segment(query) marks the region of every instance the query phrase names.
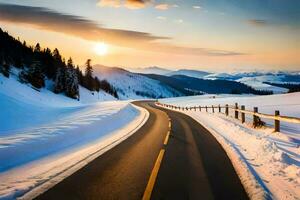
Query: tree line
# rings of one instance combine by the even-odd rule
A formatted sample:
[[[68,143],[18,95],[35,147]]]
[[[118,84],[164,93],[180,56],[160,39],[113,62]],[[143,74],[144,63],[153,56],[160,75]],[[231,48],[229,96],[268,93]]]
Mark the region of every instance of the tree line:
[[[51,80],[54,82],[53,92],[58,93],[62,93],[69,97],[76,99],[80,99],[79,86],[80,85],[91,91],[98,91],[103,90],[118,98],[117,93],[113,86],[109,84],[106,80],[100,80],[95,76],[93,74],[93,69],[91,63],[91,59],[86,60],[85,69],[83,73],[80,68],[74,64],[72,58],[69,58],[66,62],[56,47],[52,52],[49,48],[42,49],[39,43],[34,46],[28,46],[25,41],[23,42],[11,36],[0,28],[0,71],[4,76],[9,77],[11,65],[21,70],[20,71],[18,76],[21,83],[29,83],[34,87],[38,89],[45,87],[45,83],[46,79]]]

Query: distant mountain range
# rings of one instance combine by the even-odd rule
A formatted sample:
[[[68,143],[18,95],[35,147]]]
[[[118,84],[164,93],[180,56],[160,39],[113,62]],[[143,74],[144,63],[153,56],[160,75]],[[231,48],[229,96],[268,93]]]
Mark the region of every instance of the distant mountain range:
[[[141,73],[134,73],[118,67],[110,67],[99,65],[94,65],[94,74],[101,80],[105,79],[117,90],[118,96],[122,99],[158,98],[197,95],[206,93],[211,94],[218,94],[222,93],[229,94],[269,94],[273,92],[269,91],[257,90],[243,83],[230,80],[219,80],[200,78],[201,77],[205,77],[211,74],[211,73],[194,70],[180,70],[167,73],[165,75]],[[158,68],[150,68],[154,69],[158,72]],[[191,75],[189,77],[185,74]]]
[[[221,73],[217,73],[209,72],[198,70],[182,69],[173,71],[171,70],[158,67],[151,67],[147,68],[140,68],[135,72],[143,74],[152,74],[168,76],[181,75],[187,76],[195,78],[205,79],[212,80],[223,80],[234,81],[238,82],[243,83],[255,89],[260,90],[268,90],[274,93],[285,93],[289,90],[286,88],[277,86],[273,84],[267,84],[270,83],[275,83],[279,84],[286,83],[293,83],[295,84],[300,83],[300,71],[291,72],[285,71],[267,71],[263,72],[259,71],[249,72],[243,72]]]

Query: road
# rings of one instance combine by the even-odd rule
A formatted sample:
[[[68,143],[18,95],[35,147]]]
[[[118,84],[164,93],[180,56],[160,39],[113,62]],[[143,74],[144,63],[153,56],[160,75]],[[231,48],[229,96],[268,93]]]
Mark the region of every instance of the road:
[[[157,200],[162,199],[178,199],[182,200],[187,199],[248,199],[247,195],[230,161],[222,147],[208,131],[193,119],[181,113],[156,107],[152,102],[135,102],[136,105],[146,108],[150,114],[149,119],[142,128],[126,140],[112,149],[108,151],[43,194],[35,198],[41,200],[68,199],[90,199],[105,200],[118,199],[122,200],[149,199]]]

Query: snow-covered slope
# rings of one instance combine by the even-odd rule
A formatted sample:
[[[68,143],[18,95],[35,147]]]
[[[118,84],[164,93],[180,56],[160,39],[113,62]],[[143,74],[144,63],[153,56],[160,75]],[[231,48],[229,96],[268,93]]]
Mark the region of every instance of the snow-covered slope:
[[[266,90],[273,91],[274,94],[283,93],[287,93],[288,91],[288,89],[280,87],[273,86],[268,84],[264,83],[265,82],[269,80],[270,80],[273,82],[280,82],[280,79],[275,78],[274,76],[270,77],[270,79],[265,76],[259,76],[255,77],[244,77],[237,80],[237,81],[245,84],[252,87],[253,88],[260,90]]]
[[[231,110],[229,118],[224,115],[217,112],[213,114],[210,108],[208,113],[204,111],[183,111],[204,125],[217,139],[222,145],[229,156],[247,191],[252,199],[299,199],[300,193],[300,137],[299,133],[300,128],[299,124],[281,122],[281,132],[277,133],[273,132],[273,120],[261,119],[267,123],[267,127],[258,129],[254,129],[251,124],[252,119],[252,115],[246,115],[246,123],[242,124],[239,120],[234,119],[234,114]],[[254,106],[258,106],[259,112],[270,114],[274,114],[274,110],[280,110],[280,114],[286,116],[292,116],[300,118],[300,92],[294,93],[264,96],[258,96],[208,95],[189,97],[183,97],[160,100],[161,102],[181,106],[200,106],[226,104],[233,105],[236,101],[240,105],[245,105],[247,110],[252,110]]]
[[[178,75],[183,75],[195,78],[199,78],[201,79],[209,75],[210,73],[208,72],[196,70],[192,70],[182,69],[180,70],[174,71],[167,74],[165,75],[169,76]]]
[[[275,93],[286,93],[288,90],[284,88],[272,86],[263,82],[282,83],[300,83],[300,73],[296,71],[297,72],[283,72],[279,71],[277,72],[244,72],[222,73],[216,73],[210,74],[202,78],[209,79],[216,79],[231,80],[240,82],[259,90],[269,90],[274,92]]]
[[[37,189],[44,184],[51,185],[66,177],[109,149],[121,142],[135,132],[145,121],[148,115],[147,111],[134,106],[127,101],[102,101],[105,100],[113,100],[114,98],[104,93],[97,94],[93,95],[88,91],[80,87],[81,101],[71,99],[63,95],[57,95],[47,89],[52,87],[50,82],[47,83],[47,88],[42,89],[40,92],[33,89],[28,85],[19,83],[13,74],[9,79],[0,75],[0,192],[0,199],[14,199],[33,189]]]
[[[181,95],[181,93],[170,87],[160,82],[146,77],[142,75],[133,73],[120,68],[113,67],[109,67],[98,65],[94,65],[94,74],[100,79],[105,79],[116,88],[120,99],[130,99],[153,98],[157,98],[172,97]]]
[[[167,74],[173,71],[171,70],[169,70],[164,68],[153,66],[152,67],[140,68],[129,68],[128,70],[135,73],[150,74],[166,75]]]

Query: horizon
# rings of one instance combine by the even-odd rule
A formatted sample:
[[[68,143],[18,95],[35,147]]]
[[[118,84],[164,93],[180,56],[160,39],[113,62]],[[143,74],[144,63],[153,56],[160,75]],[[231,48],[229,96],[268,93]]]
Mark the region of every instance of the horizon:
[[[62,2],[57,0],[49,2],[45,1],[39,2],[32,0],[25,1],[15,0],[11,1],[5,0],[0,0],[0,14],[1,28],[22,41],[26,40],[27,44],[34,45],[39,42],[42,47],[58,48],[66,58],[71,57],[77,64],[82,65],[88,58],[92,59],[94,64],[98,63],[107,66],[118,66],[124,68],[143,68],[151,66],[161,66],[169,70],[186,69],[221,72],[230,71],[255,71],[259,70],[274,71],[296,71],[300,69],[300,59],[297,55],[300,50],[300,24],[299,3],[291,0],[280,2],[272,0],[261,4],[256,0],[243,4],[231,1],[218,0],[210,2],[204,1],[131,1],[91,0],[83,2],[66,0]]]

